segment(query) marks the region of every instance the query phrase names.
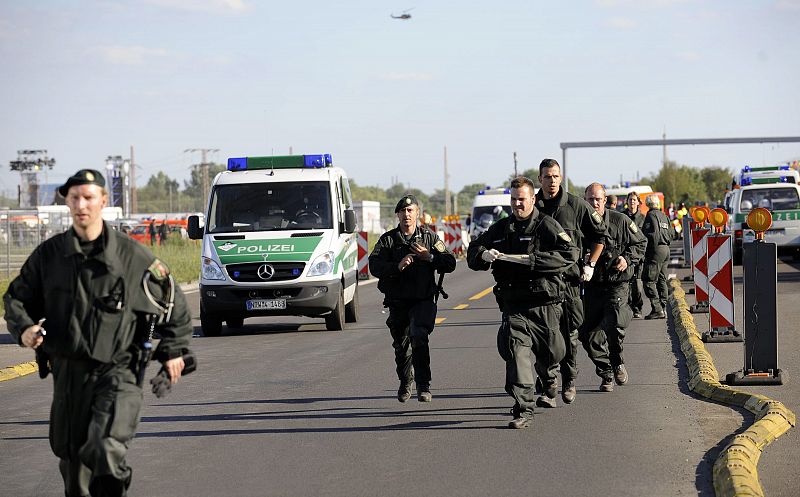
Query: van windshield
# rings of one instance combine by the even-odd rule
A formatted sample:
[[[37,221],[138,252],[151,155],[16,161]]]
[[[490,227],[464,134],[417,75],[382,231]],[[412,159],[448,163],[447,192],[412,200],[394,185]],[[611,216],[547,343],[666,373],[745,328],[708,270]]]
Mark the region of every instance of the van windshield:
[[[481,206],[473,208],[472,218],[472,222],[484,228],[488,228],[492,224],[502,218],[507,217],[512,213],[510,205],[504,205],[500,206]]]
[[[792,187],[763,188],[743,189],[741,197],[740,206],[740,211],[748,211],[756,207],[764,207],[772,211],[783,210],[795,210],[800,209],[800,198],[798,194],[797,188]]]
[[[287,230],[324,229],[332,227],[330,191],[328,182],[277,182],[275,183],[261,183],[220,185],[215,188],[212,195],[208,226],[209,233],[264,231]]]

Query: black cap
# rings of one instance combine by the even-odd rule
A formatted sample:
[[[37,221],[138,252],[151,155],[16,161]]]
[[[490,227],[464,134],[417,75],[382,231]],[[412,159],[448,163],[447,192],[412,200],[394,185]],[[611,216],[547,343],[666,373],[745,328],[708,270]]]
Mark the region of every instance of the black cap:
[[[406,194],[400,199],[396,205],[394,213],[396,213],[410,205],[417,205],[419,208],[419,204],[415,196],[411,194]]]
[[[76,186],[90,184],[94,184],[104,188],[106,184],[104,177],[99,171],[91,169],[82,169],[75,173],[73,176],[69,177],[66,183],[58,188],[58,192],[64,197],[66,197],[70,188]]]

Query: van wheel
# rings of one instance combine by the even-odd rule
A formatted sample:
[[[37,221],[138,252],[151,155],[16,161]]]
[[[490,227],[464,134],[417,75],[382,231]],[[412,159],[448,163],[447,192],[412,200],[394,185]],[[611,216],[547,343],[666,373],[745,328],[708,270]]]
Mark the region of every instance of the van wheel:
[[[216,337],[221,335],[222,325],[222,320],[216,316],[210,315],[201,309],[200,317],[202,330],[203,330],[203,335],[207,337]]]
[[[231,319],[226,319],[226,324],[228,328],[233,329],[238,329],[243,327],[243,318],[229,318]]]
[[[343,288],[339,293],[336,306],[330,314],[325,317],[326,328],[330,331],[338,331],[344,329],[345,317],[345,307],[343,293]]]
[[[345,309],[345,321],[349,323],[352,322],[357,322],[359,318],[358,290],[358,285],[356,281],[355,288],[353,298],[350,303],[346,304]]]

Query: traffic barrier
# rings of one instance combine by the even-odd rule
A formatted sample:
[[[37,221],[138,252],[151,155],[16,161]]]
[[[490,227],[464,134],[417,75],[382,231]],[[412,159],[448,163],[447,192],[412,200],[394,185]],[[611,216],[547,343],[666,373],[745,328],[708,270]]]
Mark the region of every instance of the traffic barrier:
[[[357,265],[358,271],[358,279],[369,279],[370,275],[369,273],[368,256],[368,232],[364,231],[360,231],[357,238],[358,246],[358,261]]]
[[[743,340],[740,332],[735,327],[733,295],[732,252],[732,235],[722,233],[727,222],[727,212],[718,208],[712,211],[710,220],[716,232],[707,236],[707,258],[710,330],[702,335],[704,342],[739,342]]]
[[[764,233],[772,224],[771,213],[765,208],[755,208],[747,216],[747,225],[756,232],[756,241],[743,244],[744,332],[744,364],[742,370],[726,375],[727,384],[742,385],[783,385],[783,376],[778,364],[777,279],[777,244],[764,241]]]
[[[709,308],[708,297],[708,278],[707,255],[707,236],[710,230],[704,225],[711,212],[705,207],[700,207],[693,210],[692,215],[694,220],[692,232],[692,245],[693,277],[695,284],[695,304],[690,307],[691,312],[701,313],[708,312]]]
[[[753,413],[756,421],[744,432],[734,436],[732,441],[720,453],[713,467],[713,482],[716,497],[753,496],[763,496],[764,492],[758,479],[757,464],[765,447],[797,424],[795,414],[781,403],[763,396],[734,389],[720,383],[712,358],[705,348],[695,325],[679,281],[671,279],[672,290],[670,297],[674,326],[689,373],[688,385],[690,390],[715,401],[743,408]]]
[[[692,257],[692,240],[690,235],[691,231],[691,218],[687,215],[685,215],[681,218],[683,229],[682,245],[683,249],[683,267],[686,268],[691,267]]]

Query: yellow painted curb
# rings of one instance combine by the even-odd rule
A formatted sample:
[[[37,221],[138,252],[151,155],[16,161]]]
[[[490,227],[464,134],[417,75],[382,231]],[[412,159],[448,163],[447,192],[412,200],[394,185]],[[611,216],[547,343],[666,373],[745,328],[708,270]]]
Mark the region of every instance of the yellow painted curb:
[[[795,414],[781,403],[763,396],[742,391],[721,384],[711,356],[707,351],[694,322],[679,281],[673,278],[670,282],[673,289],[671,300],[676,332],[679,338],[681,349],[686,358],[690,377],[688,382],[690,390],[710,399],[744,408],[753,413],[756,420],[746,431],[733,437],[732,441],[720,453],[713,467],[713,483],[717,497],[734,497],[765,496],[758,479],[757,464],[764,448],[796,424]]]
[[[0,369],[0,382],[5,381],[30,374],[38,371],[38,366],[35,361],[31,361],[10,367]]]

